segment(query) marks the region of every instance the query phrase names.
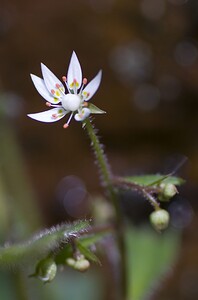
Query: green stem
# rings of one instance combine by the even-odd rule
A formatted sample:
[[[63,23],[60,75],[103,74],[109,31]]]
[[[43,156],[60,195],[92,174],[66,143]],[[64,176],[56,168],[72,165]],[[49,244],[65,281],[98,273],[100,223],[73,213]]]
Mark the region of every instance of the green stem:
[[[158,194],[160,192],[160,188],[158,187],[146,186],[142,186],[133,182],[130,182],[127,180],[117,176],[112,179],[112,180],[115,186],[118,186],[119,188],[128,189],[133,191],[137,191],[141,193],[150,203],[154,208],[156,210],[160,209],[160,206],[156,199],[151,195],[154,193]]]
[[[116,228],[117,238],[118,247],[120,255],[120,270],[119,270],[121,286],[120,287],[120,299],[125,300],[127,297],[127,289],[126,266],[126,255],[124,233],[124,227],[122,214],[120,204],[117,195],[116,190],[113,184],[113,178],[103,147],[100,143],[98,136],[96,135],[96,131],[93,126],[89,118],[84,121],[84,124],[91,142],[91,146],[93,147],[95,156],[97,161],[102,181],[108,194],[110,200],[115,210],[116,220],[115,224]]]

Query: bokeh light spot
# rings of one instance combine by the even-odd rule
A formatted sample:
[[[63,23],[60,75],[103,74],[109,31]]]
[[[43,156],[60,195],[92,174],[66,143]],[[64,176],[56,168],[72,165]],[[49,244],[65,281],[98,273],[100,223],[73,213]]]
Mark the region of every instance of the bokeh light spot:
[[[180,65],[184,67],[188,67],[194,64],[198,57],[198,50],[196,46],[193,42],[187,41],[183,41],[179,43],[178,43],[175,49],[175,56],[176,62]]]
[[[84,217],[87,215],[88,211],[88,196],[86,188],[82,180],[75,176],[67,176],[62,179],[58,185],[56,193],[58,200],[61,204],[65,210],[67,214],[74,218],[79,218],[83,216]]]
[[[193,210],[189,202],[183,198],[177,197],[177,201],[173,202],[170,204],[169,209],[171,216],[171,223],[175,228],[182,229],[188,226],[192,220],[193,216]]]
[[[133,100],[135,105],[141,110],[146,111],[150,111],[156,108],[160,101],[160,94],[159,89],[155,86],[151,84],[141,84],[135,91]]]
[[[166,8],[164,0],[142,0],[140,4],[140,8],[142,15],[148,19],[155,21],[161,19],[162,16],[164,15]]]
[[[132,42],[125,45],[117,46],[112,52],[110,56],[110,62],[111,66],[115,71],[118,75],[120,80],[126,85],[131,85],[132,82],[141,82],[150,77],[152,70],[152,53],[149,45],[148,44],[138,40],[139,41]]]

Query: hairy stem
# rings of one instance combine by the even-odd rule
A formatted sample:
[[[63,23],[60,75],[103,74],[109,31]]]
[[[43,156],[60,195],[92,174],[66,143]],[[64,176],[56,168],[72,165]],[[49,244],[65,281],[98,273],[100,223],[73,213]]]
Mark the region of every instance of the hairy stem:
[[[114,177],[113,180],[114,185],[119,187],[120,188],[126,189],[139,192],[147,199],[154,208],[156,210],[160,209],[160,205],[152,194],[154,193],[158,194],[159,193],[161,189],[159,187],[149,186],[142,186],[138,184],[131,182],[128,181],[120,177]]]
[[[85,128],[91,141],[91,145],[94,151],[102,182],[102,183],[106,190],[109,198],[115,210],[116,219],[115,223],[117,238],[118,247],[120,255],[120,268],[119,270],[121,286],[120,287],[120,299],[125,300],[127,296],[127,289],[126,266],[126,255],[124,235],[124,227],[122,214],[120,204],[118,200],[117,193],[115,187],[114,187],[112,178],[113,178],[106,155],[105,155],[103,146],[100,142],[98,137],[96,133],[96,130],[88,117],[84,122]]]

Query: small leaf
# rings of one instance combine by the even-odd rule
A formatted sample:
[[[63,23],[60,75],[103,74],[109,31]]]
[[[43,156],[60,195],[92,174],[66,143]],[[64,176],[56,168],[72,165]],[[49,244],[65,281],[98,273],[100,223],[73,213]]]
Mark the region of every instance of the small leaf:
[[[102,114],[106,113],[106,112],[102,110],[93,104],[92,103],[88,103],[88,107],[90,110],[92,114]]]
[[[80,243],[85,247],[88,247],[95,244],[99,241],[105,237],[103,236],[105,236],[111,232],[107,231],[105,232],[100,232],[89,235],[87,234],[88,235],[83,235],[83,236],[79,238]]]
[[[81,253],[82,254],[89,260],[93,261],[93,262],[101,264],[100,263],[100,262],[98,258],[89,248],[84,246],[81,242],[77,241],[77,247]]]
[[[100,232],[89,234],[84,234],[77,239],[79,240],[75,240],[79,243],[85,248],[87,248],[93,245],[94,245],[102,239],[108,234],[110,234],[110,231],[106,231],[104,232]],[[55,259],[57,264],[59,265],[61,264],[65,264],[65,260],[73,255],[73,251],[71,245],[71,244],[67,243],[69,244],[64,245],[63,249],[60,250]],[[85,255],[84,252],[83,254]]]
[[[165,175],[155,174],[151,174],[149,175],[134,176],[122,178],[127,182],[137,184],[141,186],[147,186],[145,187],[152,186],[157,186],[161,184],[159,183],[170,183],[176,185],[181,185],[186,181],[182,179],[182,178],[174,176]]]

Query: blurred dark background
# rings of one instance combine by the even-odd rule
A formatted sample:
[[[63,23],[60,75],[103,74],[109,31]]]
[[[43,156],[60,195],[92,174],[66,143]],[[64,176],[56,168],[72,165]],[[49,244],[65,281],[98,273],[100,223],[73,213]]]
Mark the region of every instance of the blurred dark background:
[[[23,162],[36,199],[45,223],[49,225],[68,219],[74,219],[89,215],[90,194],[97,195],[101,190],[88,139],[80,124],[74,121],[67,130],[62,130],[63,120],[53,124],[40,123],[27,118],[26,114],[45,110],[44,101],[34,88],[29,75],[31,73],[41,76],[40,62],[44,63],[60,78],[66,74],[71,53],[75,50],[81,63],[83,74],[89,80],[93,78],[99,69],[103,70],[102,83],[92,102],[108,113],[95,117],[95,122],[115,173],[121,175],[130,175],[156,172],[167,173],[174,171],[183,158],[187,156],[188,160],[176,173],[188,180],[186,184],[181,190],[176,208],[169,207],[175,217],[172,226],[183,230],[183,244],[179,260],[174,272],[163,287],[156,299],[197,299],[198,261],[197,255],[198,247],[197,225],[198,167],[198,26],[198,0],[142,0],[138,1],[104,0],[48,1],[10,0],[1,2],[0,9],[0,71],[1,113],[3,117],[0,131],[4,133],[4,126],[8,126],[14,134],[22,155]],[[147,204],[143,201],[136,201],[131,211],[125,196],[124,209],[129,211],[129,217],[135,219],[137,223],[148,219]],[[75,196],[76,202],[71,205],[69,200]]]

